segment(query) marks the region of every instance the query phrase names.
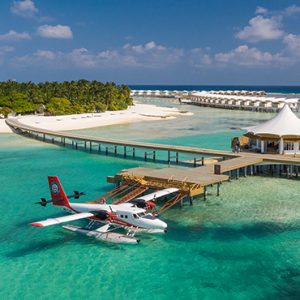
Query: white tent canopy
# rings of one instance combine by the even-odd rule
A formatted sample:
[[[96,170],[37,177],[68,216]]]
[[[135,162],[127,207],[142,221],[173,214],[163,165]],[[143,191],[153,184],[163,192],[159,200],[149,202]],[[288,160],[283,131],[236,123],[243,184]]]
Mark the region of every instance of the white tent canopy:
[[[275,117],[264,123],[248,128],[247,129],[248,133],[257,136],[271,136],[275,138],[278,137],[278,138],[291,137],[300,138],[300,119],[293,113],[288,104],[285,104],[281,110]]]

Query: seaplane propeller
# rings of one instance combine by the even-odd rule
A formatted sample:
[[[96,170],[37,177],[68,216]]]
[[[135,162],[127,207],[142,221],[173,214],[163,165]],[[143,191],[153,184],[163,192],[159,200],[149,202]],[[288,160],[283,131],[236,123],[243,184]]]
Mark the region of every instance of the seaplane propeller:
[[[74,191],[74,194],[73,195],[69,195],[66,197],[70,198],[79,199],[80,197],[81,196],[86,195],[84,192]],[[40,197],[41,201],[35,203],[35,204],[39,204],[44,207],[49,203],[51,203],[54,201],[50,200],[46,200],[45,198],[41,198]],[[61,200],[56,200],[59,201]]]
[[[35,203],[35,204],[39,204],[44,207],[49,203],[52,203],[52,200],[46,200],[45,198],[41,198],[41,201]]]
[[[81,196],[86,195],[84,192],[74,191],[74,194],[72,195],[66,196],[69,198],[79,199],[80,197]]]

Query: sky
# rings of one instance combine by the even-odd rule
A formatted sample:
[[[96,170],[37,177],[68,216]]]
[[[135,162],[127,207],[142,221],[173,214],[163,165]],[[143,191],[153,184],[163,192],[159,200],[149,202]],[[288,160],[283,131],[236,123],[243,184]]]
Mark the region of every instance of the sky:
[[[0,80],[35,81],[58,81],[82,79],[117,82],[124,84],[227,85],[300,85],[300,0],[270,0],[266,1],[246,0],[87,0],[24,0],[18,1],[0,0]]]

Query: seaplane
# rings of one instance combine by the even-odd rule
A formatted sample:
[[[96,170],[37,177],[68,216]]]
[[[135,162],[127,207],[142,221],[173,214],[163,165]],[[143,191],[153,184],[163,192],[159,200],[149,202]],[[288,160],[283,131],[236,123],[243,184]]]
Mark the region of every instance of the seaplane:
[[[115,204],[99,203],[73,203],[68,200],[71,198],[77,199],[85,193],[75,191],[73,195],[67,196],[57,176],[48,176],[48,180],[51,197],[50,201],[43,198],[37,204],[44,206],[50,203],[59,208],[71,214],[71,215],[48,219],[31,223],[32,226],[43,227],[65,223],[82,219],[90,220],[86,227],[81,227],[67,224],[62,226],[66,230],[77,232],[87,236],[91,236],[103,241],[117,243],[137,244],[141,241],[134,235],[139,232],[152,233],[162,233],[166,232],[167,224],[156,216],[148,211],[155,206],[154,201],[159,198],[165,196],[178,192],[178,188],[171,188],[162,190],[143,196],[137,198],[125,203]],[[118,233],[113,231],[120,228],[124,229],[128,232],[125,234]]]

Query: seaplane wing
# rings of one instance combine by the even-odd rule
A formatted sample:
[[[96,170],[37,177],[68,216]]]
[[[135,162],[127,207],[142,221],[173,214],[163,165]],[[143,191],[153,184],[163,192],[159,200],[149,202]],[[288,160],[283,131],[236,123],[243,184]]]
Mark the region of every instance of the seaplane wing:
[[[155,200],[156,199],[179,191],[179,189],[175,188],[167,188],[169,189],[165,189],[154,192],[147,195],[136,198],[137,199],[147,201]]]
[[[73,221],[81,219],[93,217],[94,215],[93,213],[85,212],[81,212],[83,213],[78,213],[71,215],[55,218],[51,218],[44,220],[36,222],[31,223],[32,226],[40,227],[44,227],[52,225]]]

